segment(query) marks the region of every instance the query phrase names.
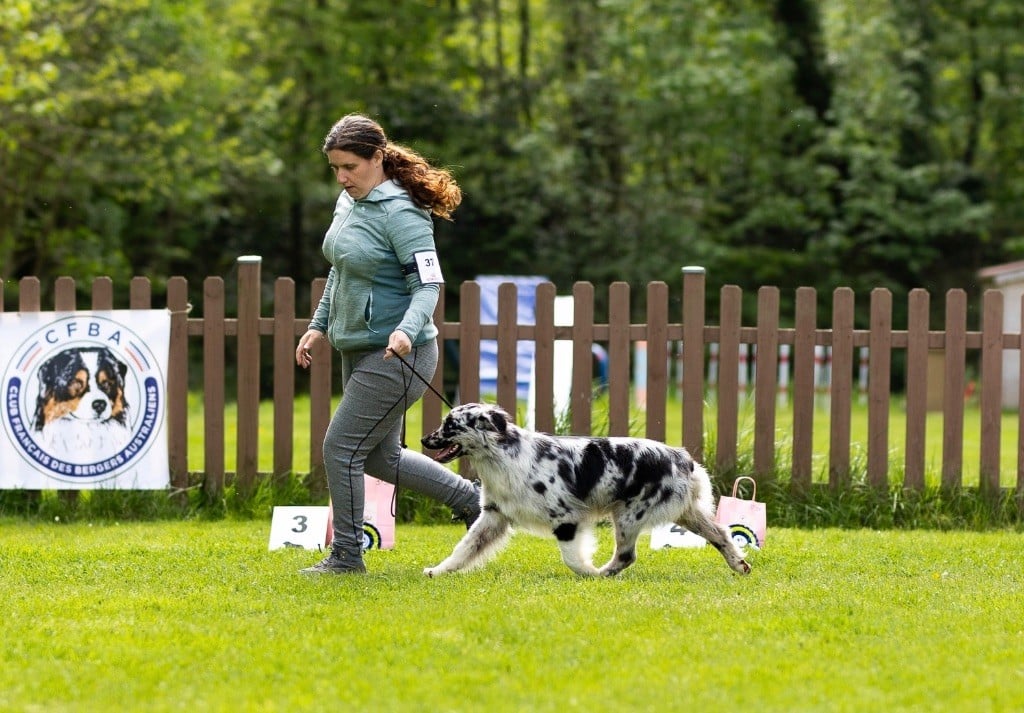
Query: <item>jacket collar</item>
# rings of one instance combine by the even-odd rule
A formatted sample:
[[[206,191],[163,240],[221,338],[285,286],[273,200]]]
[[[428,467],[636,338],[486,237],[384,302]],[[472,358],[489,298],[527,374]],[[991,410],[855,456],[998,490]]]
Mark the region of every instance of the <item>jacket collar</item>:
[[[391,179],[387,179],[382,183],[371,190],[361,201],[377,202],[394,199],[409,199],[408,192]]]

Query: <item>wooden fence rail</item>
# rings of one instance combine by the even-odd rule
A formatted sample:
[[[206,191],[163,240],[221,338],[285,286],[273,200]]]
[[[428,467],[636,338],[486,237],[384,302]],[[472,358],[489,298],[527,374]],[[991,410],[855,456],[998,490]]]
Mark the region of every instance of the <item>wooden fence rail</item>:
[[[1012,486],[1024,498],[1024,421],[1017,406],[1017,473],[1000,473],[1001,452],[1003,351],[1024,351],[1024,334],[1003,334],[1003,293],[992,288],[982,294],[980,331],[967,330],[967,293],[954,289],[945,294],[945,325],[940,331],[929,325],[930,295],[919,288],[909,293],[909,324],[902,331],[892,325],[892,294],[881,287],[871,292],[869,329],[855,329],[853,290],[839,287],[831,296],[831,325],[817,325],[819,295],[810,287],[797,288],[792,327],[782,327],[779,288],[767,286],[758,289],[756,324],[742,324],[742,289],[727,285],[718,294],[719,325],[704,324],[708,297],[703,268],[682,268],[682,321],[672,321],[668,284],[658,281],[647,285],[645,322],[631,323],[630,285],[617,282],[608,286],[608,321],[595,321],[595,288],[587,282],[574,283],[572,326],[555,325],[556,286],[545,281],[536,288],[535,324],[517,324],[517,285],[499,285],[497,324],[480,323],[481,286],[471,280],[460,285],[458,322],[446,322],[443,298],[434,315],[442,339],[458,343],[458,384],[443,384],[445,349],[432,383],[437,390],[457,388],[461,402],[480,400],[481,341],[497,340],[497,403],[517,414],[516,346],[519,341],[535,342],[535,428],[554,432],[556,379],[555,346],[560,339],[571,341],[570,432],[590,435],[594,385],[593,346],[598,343],[607,349],[608,435],[628,435],[637,405],[633,396],[634,347],[645,342],[644,436],[666,441],[668,395],[674,386],[669,366],[675,345],[681,344],[681,441],[698,459],[705,456],[708,345],[717,344],[714,469],[730,473],[738,464],[740,401],[746,398],[739,382],[741,344],[756,350],[757,364],[753,381],[754,403],[753,476],[777,475],[778,348],[792,355],[792,380],[785,387],[792,410],[790,480],[794,489],[809,488],[814,477],[815,350],[830,349],[828,483],[836,489],[849,485],[851,477],[851,419],[856,350],[868,347],[866,477],[873,486],[888,488],[893,472],[903,471],[903,487],[919,490],[925,486],[925,430],[929,355],[942,353],[942,486],[962,487],[967,353],[978,352],[980,428],[979,488],[990,495]],[[294,470],[295,345],[324,289],[325,279],[313,281],[310,306],[298,313],[294,282],[285,276],[273,280],[273,313],[265,316],[260,258],[248,255],[238,260],[236,317],[227,316],[228,297],[223,278],[207,277],[202,286],[202,317],[191,316],[189,286],[181,276],[168,279],[166,307],[172,314],[167,418],[172,485],[182,488],[189,483],[187,398],[190,341],[202,341],[204,487],[217,493],[225,484],[226,347],[232,338],[237,342],[237,397],[236,480],[240,489],[251,489],[260,477],[282,477]],[[323,341],[314,348],[311,370],[310,470],[322,471],[322,438],[331,414],[332,349]],[[890,418],[893,353],[906,352],[904,462],[892,464]],[[109,277],[93,280],[90,306],[77,305],[75,281],[64,276],[55,282],[53,310],[113,310],[113,286]],[[273,397],[273,471],[258,472],[259,402]],[[17,311],[41,311],[39,279],[27,277],[19,281]],[[152,308],[150,280],[137,276],[130,283],[129,309]],[[419,406],[425,431],[439,424],[442,416],[442,401],[429,390]],[[273,394],[260,393],[260,353],[267,339],[272,346]],[[1024,405],[1024,358],[1018,378]]]

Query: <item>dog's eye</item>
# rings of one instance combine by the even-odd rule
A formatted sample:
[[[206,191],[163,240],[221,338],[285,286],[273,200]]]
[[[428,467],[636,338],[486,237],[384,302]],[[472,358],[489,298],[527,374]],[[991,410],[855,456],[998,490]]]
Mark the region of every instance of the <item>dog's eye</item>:
[[[88,391],[88,373],[84,371],[78,371],[70,382],[68,386],[69,393],[72,397],[76,397],[80,396]]]
[[[97,376],[96,380],[99,387],[106,395],[113,397],[117,390],[117,383],[107,372],[101,371]]]

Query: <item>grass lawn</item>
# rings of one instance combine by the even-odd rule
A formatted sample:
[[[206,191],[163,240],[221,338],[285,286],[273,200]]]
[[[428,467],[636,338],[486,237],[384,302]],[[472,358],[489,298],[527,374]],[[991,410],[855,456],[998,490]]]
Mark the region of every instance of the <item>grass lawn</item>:
[[[1024,710],[1024,586],[1018,570],[1024,535],[1010,532],[966,532],[772,529],[765,550],[753,555],[754,573],[745,578],[734,575],[712,549],[651,551],[642,537],[639,562],[616,579],[592,580],[575,577],[560,563],[554,542],[519,534],[492,565],[476,572],[429,581],[419,571],[444,557],[464,531],[456,525],[399,525],[396,550],[368,553],[369,576],[307,578],[295,572],[319,557],[311,551],[266,551],[270,520],[134,523],[60,523],[3,518],[0,522],[1,608],[0,709],[16,711],[295,711],[321,709],[381,711],[650,711],[665,710],[832,711],[1005,711]],[[609,550],[609,531],[602,530],[602,554]]]

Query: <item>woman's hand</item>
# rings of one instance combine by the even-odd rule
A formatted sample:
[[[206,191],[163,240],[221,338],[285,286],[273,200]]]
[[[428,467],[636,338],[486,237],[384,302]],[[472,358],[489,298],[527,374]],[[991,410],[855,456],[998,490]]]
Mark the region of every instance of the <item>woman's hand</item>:
[[[388,345],[385,351],[384,358],[387,359],[396,354],[401,357],[408,355],[412,349],[412,344],[410,339],[406,333],[400,330],[396,330],[390,335]]]
[[[314,329],[309,329],[300,339],[296,351],[296,361],[297,365],[303,368],[308,368],[312,362],[312,359],[310,351],[314,343],[319,339],[323,337],[323,333]]]

